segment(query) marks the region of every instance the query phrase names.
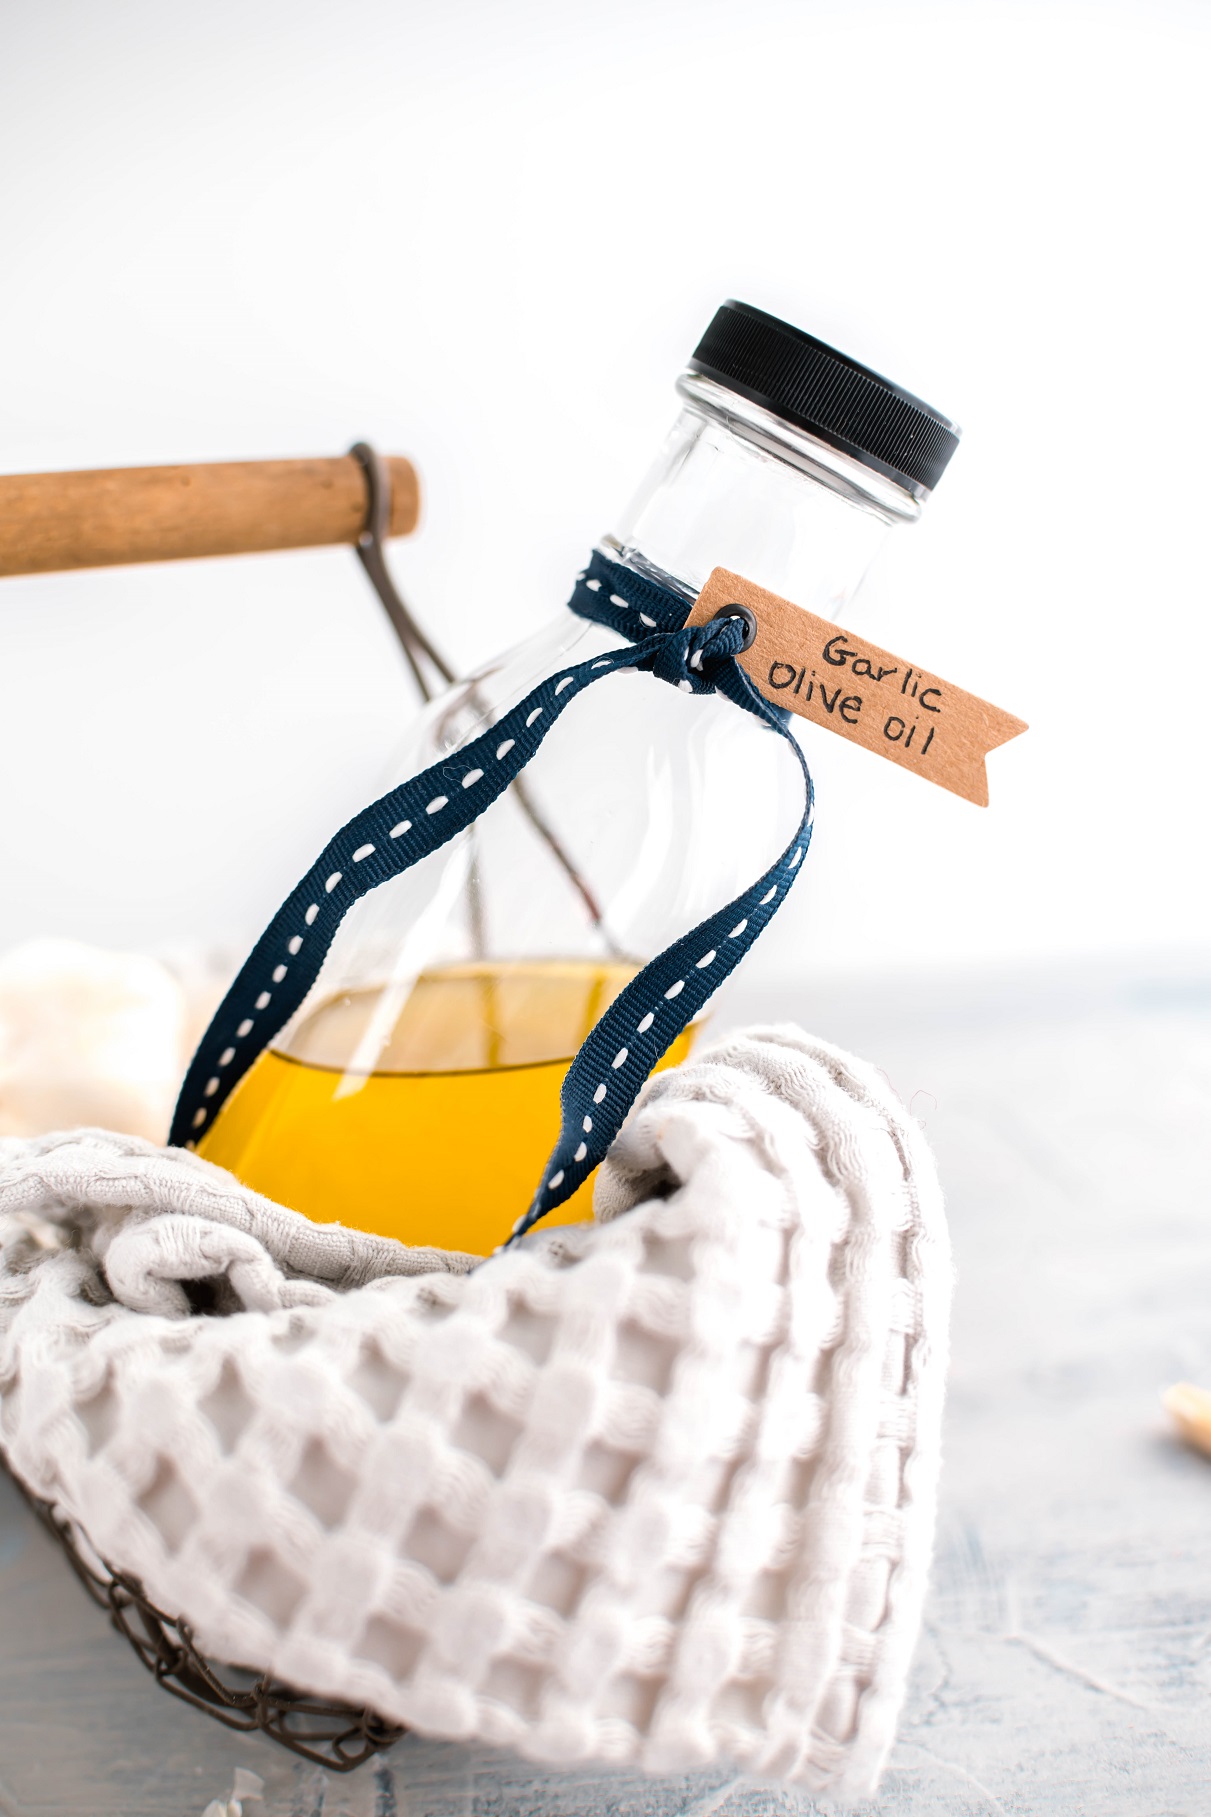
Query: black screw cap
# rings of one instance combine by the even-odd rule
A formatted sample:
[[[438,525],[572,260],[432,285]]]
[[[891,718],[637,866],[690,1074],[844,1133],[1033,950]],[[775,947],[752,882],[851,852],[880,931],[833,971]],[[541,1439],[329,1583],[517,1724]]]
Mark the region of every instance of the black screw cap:
[[[731,299],[718,310],[689,363],[689,369],[714,380],[898,482],[917,496],[934,488],[960,441],[957,426],[924,402],[803,331],[746,304]]]

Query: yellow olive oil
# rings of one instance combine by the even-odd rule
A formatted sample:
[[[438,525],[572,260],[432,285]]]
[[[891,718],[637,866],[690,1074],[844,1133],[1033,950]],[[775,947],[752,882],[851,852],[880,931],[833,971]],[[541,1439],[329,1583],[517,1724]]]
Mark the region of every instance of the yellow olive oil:
[[[516,1219],[527,1209],[560,1129],[559,1089],[572,1056],[603,1011],[636,973],[633,964],[586,961],[474,962],[423,973],[405,993],[388,986],[334,995],[292,1031],[288,1052],[266,1051],[245,1076],[198,1147],[204,1157],[225,1167],[253,1189],[320,1222],[336,1221],[413,1243],[487,1255],[507,1238]],[[592,1218],[591,1177],[544,1225],[583,1222]],[[671,1066],[686,1056],[693,1035],[687,1029],[660,1064]]]

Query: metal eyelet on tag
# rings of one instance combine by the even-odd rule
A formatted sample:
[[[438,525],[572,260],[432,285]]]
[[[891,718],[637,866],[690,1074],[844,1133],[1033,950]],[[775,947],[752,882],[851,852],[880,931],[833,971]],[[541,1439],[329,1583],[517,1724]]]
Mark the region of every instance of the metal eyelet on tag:
[[[709,622],[714,622],[721,619],[736,619],[742,624],[744,631],[744,641],[741,646],[740,654],[750,648],[757,636],[758,622],[755,613],[749,608],[737,602],[733,602],[726,605],[714,614]]]

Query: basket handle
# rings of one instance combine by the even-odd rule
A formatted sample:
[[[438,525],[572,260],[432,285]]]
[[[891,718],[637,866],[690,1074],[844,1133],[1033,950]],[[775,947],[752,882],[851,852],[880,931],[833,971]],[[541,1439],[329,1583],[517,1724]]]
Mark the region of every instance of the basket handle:
[[[352,454],[329,458],[214,463],[0,476],[0,576],[38,573],[358,542],[367,520],[367,479],[362,464]],[[383,457],[390,479],[389,536],[408,535],[419,517],[419,486],[415,469],[405,457]]]

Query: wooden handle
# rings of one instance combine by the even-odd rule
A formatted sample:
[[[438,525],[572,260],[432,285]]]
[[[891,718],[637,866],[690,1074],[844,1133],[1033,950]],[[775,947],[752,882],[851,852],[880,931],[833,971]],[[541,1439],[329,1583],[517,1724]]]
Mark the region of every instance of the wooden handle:
[[[366,476],[357,460],[348,455],[335,458],[226,463],[0,476],[0,576],[356,542],[367,520],[368,496]],[[419,513],[419,486],[413,465],[403,457],[384,457],[391,481],[390,536],[406,535],[415,528]]]

